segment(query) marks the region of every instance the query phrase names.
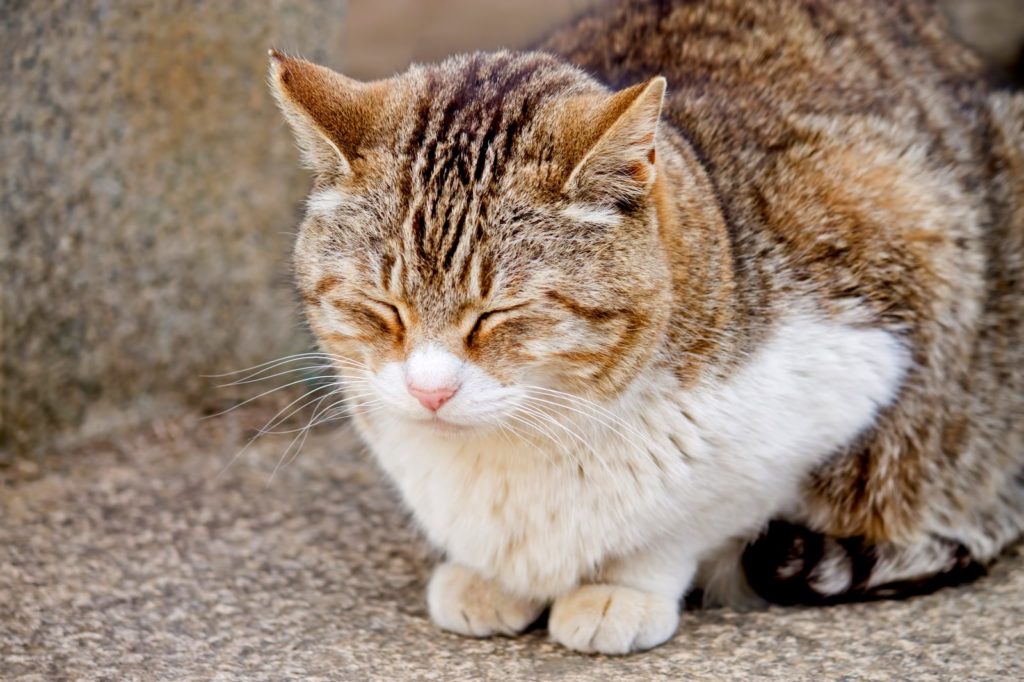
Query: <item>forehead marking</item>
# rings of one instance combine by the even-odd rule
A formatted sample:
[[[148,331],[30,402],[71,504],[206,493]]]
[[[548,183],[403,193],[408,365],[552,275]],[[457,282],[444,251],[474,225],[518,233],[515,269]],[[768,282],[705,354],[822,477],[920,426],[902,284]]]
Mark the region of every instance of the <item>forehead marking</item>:
[[[490,57],[477,54],[462,62],[425,69],[421,91],[403,147],[403,167],[399,181],[399,215],[405,260],[403,277],[408,291],[413,280],[417,286],[439,285],[442,279],[452,279],[457,286],[467,284],[470,261],[490,233],[484,223],[491,218],[493,201],[501,197],[501,176],[514,171],[513,156],[517,142],[529,128],[541,102],[569,86],[579,78],[577,73],[549,69],[550,58],[543,56],[502,54]],[[475,263],[474,288],[485,296],[494,283],[484,259]]]
[[[524,127],[534,103],[551,90],[551,84],[545,84],[531,90],[522,87],[530,76],[538,72],[536,59],[514,59],[507,54],[491,62],[476,54],[462,69],[462,73],[445,99],[438,94],[439,82],[434,72],[428,72],[425,92],[419,103],[415,125],[406,147],[410,153],[401,191],[409,193],[403,199],[408,215],[403,221],[412,244],[406,252],[419,258],[424,274],[439,269],[448,272],[455,264],[456,256],[463,255],[467,225],[478,222],[481,204],[495,193],[495,172],[510,155],[518,132]],[[432,209],[446,205],[442,220]],[[454,175],[458,183],[449,181]],[[514,62],[514,71],[507,73]]]

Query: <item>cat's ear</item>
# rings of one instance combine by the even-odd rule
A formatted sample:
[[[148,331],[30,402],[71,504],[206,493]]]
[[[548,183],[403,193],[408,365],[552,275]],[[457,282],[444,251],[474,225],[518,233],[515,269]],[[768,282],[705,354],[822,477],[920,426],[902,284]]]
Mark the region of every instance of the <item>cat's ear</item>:
[[[270,86],[282,112],[294,131],[305,164],[317,173],[335,173],[343,175],[351,173],[351,163],[361,149],[369,145],[380,131],[390,89],[386,82],[363,83],[347,77],[332,70],[301,59],[289,57],[275,50],[270,50]]]
[[[592,135],[596,135],[596,141],[590,146],[569,176],[563,189],[567,194],[581,199],[603,203],[619,203],[635,199],[647,193],[653,185],[656,172],[656,143],[658,123],[667,81],[661,76],[618,92],[605,100],[589,123]]]

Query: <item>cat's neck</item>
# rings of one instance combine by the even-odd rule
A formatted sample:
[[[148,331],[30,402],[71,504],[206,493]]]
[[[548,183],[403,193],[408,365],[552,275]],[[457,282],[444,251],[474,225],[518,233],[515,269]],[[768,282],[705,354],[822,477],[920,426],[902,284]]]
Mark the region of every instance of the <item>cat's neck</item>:
[[[738,328],[744,311],[738,293],[734,248],[717,191],[697,154],[679,133],[667,126],[659,135],[657,177],[653,191],[657,209],[662,242],[672,267],[673,308],[662,356],[674,365],[674,371],[683,385],[693,385],[707,372],[733,364],[742,346]]]

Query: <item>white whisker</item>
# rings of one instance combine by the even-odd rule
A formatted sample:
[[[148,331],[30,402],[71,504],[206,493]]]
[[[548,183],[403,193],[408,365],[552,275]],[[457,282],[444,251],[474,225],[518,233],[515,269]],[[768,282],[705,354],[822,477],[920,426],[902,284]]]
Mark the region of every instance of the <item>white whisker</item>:
[[[325,369],[329,369],[334,366],[327,363],[323,365],[312,365],[293,368],[262,377],[252,378],[244,378],[229,383],[219,384],[215,387],[221,388],[263,381],[297,372],[302,372],[319,371]]]
[[[315,399],[310,400],[303,405],[297,408],[284,417],[279,419],[280,415],[286,410],[297,402],[301,401],[322,390],[331,386],[331,384],[325,384],[305,393],[289,403],[278,411],[272,418],[265,423],[229,461],[218,473],[217,477],[223,475],[249,448],[258,438],[270,432],[268,430],[274,428],[297,412],[315,401]]]
[[[594,402],[582,397],[544,387],[534,386],[528,386],[527,389],[546,394],[549,398],[559,398],[595,412],[611,421],[627,431],[633,436],[639,439],[647,446],[662,451],[662,447],[653,442],[648,434],[642,432],[622,418]],[[598,416],[582,410],[534,396],[530,396],[529,400],[542,402],[578,413],[601,424],[613,433],[625,439],[623,432]]]
[[[368,369],[365,364],[346,357],[328,353],[318,352],[308,352],[283,357],[272,360],[246,368],[218,374],[202,375],[205,378],[220,378],[255,371],[253,370],[265,371],[280,365],[301,360],[318,359],[330,359],[345,362],[364,369]]]
[[[301,379],[270,389],[243,401],[229,408],[217,413],[204,417],[204,419],[211,419],[231,412],[253,401],[282,389],[299,384],[321,379],[329,379],[336,378],[332,375],[322,375],[314,377],[309,377]]]

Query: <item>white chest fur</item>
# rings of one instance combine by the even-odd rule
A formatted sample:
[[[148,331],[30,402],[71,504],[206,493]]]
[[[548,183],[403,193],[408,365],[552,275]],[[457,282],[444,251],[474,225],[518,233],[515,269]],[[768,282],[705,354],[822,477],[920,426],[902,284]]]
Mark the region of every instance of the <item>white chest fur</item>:
[[[615,417],[587,408],[563,413],[564,431],[547,424],[546,434],[528,440],[499,433],[473,442],[447,438],[384,416],[361,426],[362,432],[430,539],[453,560],[499,580],[508,590],[528,597],[553,598],[600,570],[607,561],[665,543],[680,545],[695,560],[737,534],[752,531],[795,499],[799,483],[812,467],[871,424],[878,410],[894,398],[907,362],[906,353],[889,333],[796,317],[779,326],[773,337],[726,382],[705,384],[683,393],[669,374],[650,369],[606,410]]]

